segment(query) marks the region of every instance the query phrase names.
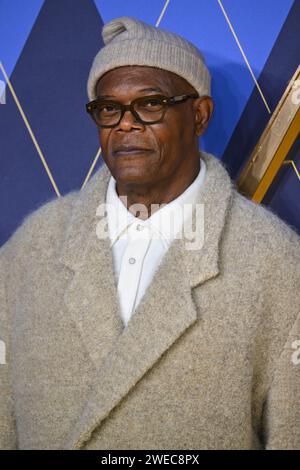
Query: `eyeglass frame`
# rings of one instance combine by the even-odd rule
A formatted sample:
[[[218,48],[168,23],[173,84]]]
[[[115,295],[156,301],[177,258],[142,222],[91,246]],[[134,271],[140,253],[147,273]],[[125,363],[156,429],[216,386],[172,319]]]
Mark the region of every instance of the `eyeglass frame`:
[[[183,95],[180,95],[169,97],[162,95],[149,95],[137,98],[127,105],[125,105],[116,101],[99,98],[90,102],[86,104],[86,110],[91,116],[97,127],[104,128],[113,128],[119,125],[126,111],[130,111],[137,121],[145,125],[150,125],[162,122],[165,116],[168,107],[174,105],[182,103],[190,99],[195,99],[199,98],[199,94],[187,94]],[[155,121],[143,121],[138,114],[134,109],[135,103],[141,101],[146,99],[144,98],[163,98],[163,101],[166,105],[164,109],[163,108],[163,113],[160,119]],[[116,124],[110,125],[98,124],[95,119],[93,115],[93,110],[99,102],[104,102],[108,104],[117,104],[120,108],[121,113],[120,118]]]

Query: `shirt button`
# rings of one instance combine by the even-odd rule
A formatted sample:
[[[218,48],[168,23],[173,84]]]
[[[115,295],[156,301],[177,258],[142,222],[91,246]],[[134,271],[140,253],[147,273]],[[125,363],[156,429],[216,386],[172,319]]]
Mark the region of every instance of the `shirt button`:
[[[136,259],[132,257],[130,259],[129,257],[129,262],[130,264],[134,264],[136,261]]]
[[[137,224],[136,229],[139,231],[143,230],[144,228],[145,227],[140,224]]]

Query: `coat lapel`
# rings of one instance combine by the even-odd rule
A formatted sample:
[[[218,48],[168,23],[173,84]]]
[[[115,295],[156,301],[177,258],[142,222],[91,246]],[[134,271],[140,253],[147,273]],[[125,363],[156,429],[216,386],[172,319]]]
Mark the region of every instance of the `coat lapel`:
[[[123,325],[117,297],[116,282],[113,271],[111,252],[108,239],[104,240],[97,239],[93,226],[96,220],[92,213],[99,202],[104,202],[110,173],[106,167],[99,171],[90,183],[88,193],[78,198],[77,206],[72,216],[61,259],[74,273],[65,294],[65,301],[72,316],[80,331],[87,349],[97,369],[97,377],[83,412],[67,439],[64,448],[79,449],[88,441],[92,433],[120,401],[188,328],[201,319],[201,312],[198,312],[193,300],[192,289],[218,275],[219,245],[232,190],[232,184],[226,171],[214,157],[201,153],[207,165],[206,179],[199,195],[199,202],[204,204],[204,244],[200,250],[186,250],[186,240],[178,238],[174,241],[160,264],[148,289],[125,329]]]
[[[105,200],[106,188],[109,177],[109,170],[105,167],[97,173],[88,186],[76,200],[71,215],[65,240],[62,249],[60,260],[69,270],[69,281],[64,296],[64,301],[72,318],[80,332],[83,342],[96,368],[97,368],[120,334],[123,327],[121,318],[118,311],[117,290],[113,269],[111,252],[108,240],[98,240],[96,233],[96,228],[99,218],[96,214],[97,206]]]

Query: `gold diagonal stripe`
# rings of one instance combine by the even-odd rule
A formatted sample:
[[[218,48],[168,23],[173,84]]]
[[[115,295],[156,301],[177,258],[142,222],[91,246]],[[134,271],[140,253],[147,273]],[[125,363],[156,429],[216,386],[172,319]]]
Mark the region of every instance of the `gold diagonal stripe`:
[[[100,147],[97,152],[97,153],[89,170],[82,186],[81,189],[83,189],[89,180],[95,166],[101,154],[101,147]],[[170,1],[171,0],[166,0],[166,1],[160,14],[155,26],[158,27],[164,15]]]
[[[60,197],[60,193],[55,182],[50,170],[45,159],[38,143],[36,139],[29,123],[24,112],[16,94],[11,83],[7,74],[1,61],[0,62],[0,68],[6,81],[12,95],[18,108],[23,120],[32,140],[35,147],[38,153],[46,171],[54,189],[58,197]]]
[[[163,8],[157,21],[155,25],[157,27],[158,27],[164,15],[170,1],[171,0],[166,0],[166,1]]]
[[[222,4],[222,0],[217,0],[225,18],[231,31],[238,46],[246,64],[248,68],[256,86],[264,103],[269,114],[271,114],[271,111],[269,107],[262,91],[259,85],[255,76],[248,60],[245,54],[238,38],[236,34],[228,16]]]
[[[296,166],[294,161],[292,160],[287,160],[283,162],[283,165],[287,164],[291,164],[300,182],[300,174]]]
[[[82,186],[81,189],[83,189],[88,181],[98,160],[100,156],[101,152],[101,147],[99,147],[99,148],[92,164],[90,168]]]

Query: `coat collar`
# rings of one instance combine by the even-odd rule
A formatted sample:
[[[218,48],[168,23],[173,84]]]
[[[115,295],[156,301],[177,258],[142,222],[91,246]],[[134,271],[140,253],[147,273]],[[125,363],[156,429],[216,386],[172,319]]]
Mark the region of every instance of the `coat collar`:
[[[202,151],[201,156],[206,162],[206,177],[197,201],[204,205],[204,244],[199,250],[186,250],[186,240],[180,239],[174,240],[158,268],[152,282],[134,314],[125,329],[122,322],[117,293],[117,283],[114,272],[109,238],[99,239],[96,235],[96,227],[100,219],[96,214],[97,206],[105,202],[110,173],[105,165],[97,172],[84,190],[75,198],[61,252],[60,260],[69,270],[69,280],[64,297],[65,303],[74,322],[79,330],[84,344],[97,370],[97,377],[82,413],[67,439],[65,448],[79,449],[88,441],[95,428],[99,426],[109,413],[176,340],[197,321],[201,321],[201,312],[197,312],[191,290],[219,274],[220,242],[230,204],[233,186],[229,176],[222,164],[213,156]],[[195,217],[193,217],[193,229],[195,229]]]

